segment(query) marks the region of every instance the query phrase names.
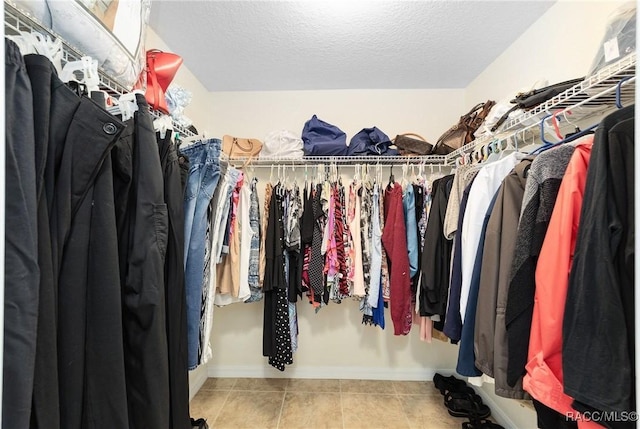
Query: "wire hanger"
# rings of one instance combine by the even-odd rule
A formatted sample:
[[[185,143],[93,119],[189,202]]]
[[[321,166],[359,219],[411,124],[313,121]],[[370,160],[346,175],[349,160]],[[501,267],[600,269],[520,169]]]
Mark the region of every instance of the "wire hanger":
[[[628,76],[624,78],[619,81],[616,87],[616,106],[619,110],[623,108],[621,97],[622,99],[622,92],[621,94],[623,84],[628,81],[633,80],[631,79],[635,80],[635,75],[633,76]]]

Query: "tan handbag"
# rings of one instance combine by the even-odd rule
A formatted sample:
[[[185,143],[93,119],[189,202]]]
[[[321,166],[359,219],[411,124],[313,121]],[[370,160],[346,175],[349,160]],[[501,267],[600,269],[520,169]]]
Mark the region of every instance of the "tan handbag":
[[[222,151],[231,158],[246,158],[251,159],[257,156],[261,151],[263,144],[260,140],[256,139],[239,138],[227,135],[223,135]]]
[[[478,104],[472,108],[469,112],[461,117],[458,123],[445,132],[438,140],[433,150],[433,154],[446,155],[473,141],[475,138],[474,134],[481,125],[489,113],[491,109],[495,104],[495,101],[488,100],[487,102]]]

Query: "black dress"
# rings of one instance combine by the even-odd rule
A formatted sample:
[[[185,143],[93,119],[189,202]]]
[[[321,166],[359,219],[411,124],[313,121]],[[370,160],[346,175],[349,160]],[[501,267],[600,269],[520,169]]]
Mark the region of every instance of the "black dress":
[[[265,240],[266,252],[266,261],[264,281],[263,286],[264,298],[263,344],[263,356],[269,357],[269,364],[284,372],[285,365],[293,363],[289,323],[287,291],[287,283],[285,279],[283,247],[284,243],[283,210],[283,194],[281,185],[275,185],[269,208],[269,215]]]

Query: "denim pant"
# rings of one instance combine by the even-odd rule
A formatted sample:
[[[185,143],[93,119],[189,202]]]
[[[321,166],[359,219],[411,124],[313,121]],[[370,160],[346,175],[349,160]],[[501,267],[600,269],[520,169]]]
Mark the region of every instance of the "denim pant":
[[[202,289],[204,274],[204,264],[206,240],[207,218],[207,210],[219,180],[220,174],[219,161],[221,149],[221,141],[217,139],[209,139],[180,150],[190,159],[190,169],[185,194],[185,283],[187,311],[188,363],[189,369],[193,369],[198,366]]]
[[[217,296],[216,292],[217,286],[217,275],[215,267],[220,261],[223,241],[230,209],[230,200],[233,189],[239,178],[240,171],[230,166],[226,168],[224,176],[220,179],[220,184],[217,194],[212,203],[211,236],[212,249],[210,254],[211,262],[211,268],[209,284],[204,286],[209,288],[205,309],[201,323],[203,327],[202,338],[201,342],[202,346],[202,363],[208,362],[212,356],[212,350],[209,343],[209,340],[212,329],[212,323],[215,301]]]

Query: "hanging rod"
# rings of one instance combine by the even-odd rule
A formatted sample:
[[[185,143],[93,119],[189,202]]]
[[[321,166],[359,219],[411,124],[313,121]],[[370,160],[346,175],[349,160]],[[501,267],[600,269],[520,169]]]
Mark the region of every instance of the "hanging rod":
[[[250,161],[250,165],[254,167],[268,167],[272,165],[280,165],[299,166],[321,164],[338,164],[342,166],[369,164],[394,165],[406,164],[415,165],[444,165],[446,160],[446,156],[440,155],[429,155],[427,156],[328,156],[308,156],[301,158],[289,158],[263,157],[255,158]],[[243,164],[249,159],[244,157],[232,157],[227,160],[234,165]]]
[[[69,43],[63,38],[52,30],[48,28],[28,13],[20,9],[12,2],[8,0],[4,0],[4,16],[5,34],[10,35],[20,35],[21,32],[36,32],[44,35],[48,35],[52,38],[61,41],[63,46],[62,51],[62,66],[71,61],[78,61],[84,56],[81,51]],[[99,76],[99,87],[114,97],[130,92],[128,88],[117,80],[111,77],[103,68],[99,68],[98,72]],[[193,132],[173,121],[173,128],[187,138],[195,136]],[[154,117],[162,117],[164,113],[149,108]]]

